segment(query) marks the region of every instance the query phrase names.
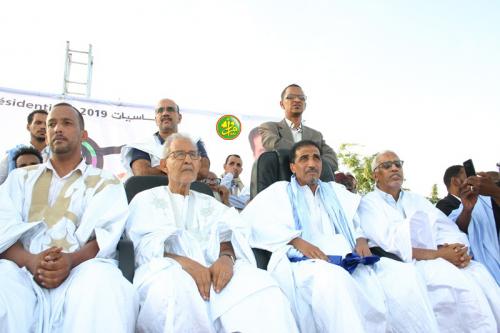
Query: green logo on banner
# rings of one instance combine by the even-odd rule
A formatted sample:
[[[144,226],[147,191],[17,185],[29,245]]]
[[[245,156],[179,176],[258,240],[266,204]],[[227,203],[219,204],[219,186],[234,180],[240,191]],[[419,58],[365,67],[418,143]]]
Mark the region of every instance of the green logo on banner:
[[[216,125],[216,130],[218,134],[222,139],[227,140],[232,140],[238,137],[241,132],[241,122],[236,116],[232,115],[225,115],[220,117]]]

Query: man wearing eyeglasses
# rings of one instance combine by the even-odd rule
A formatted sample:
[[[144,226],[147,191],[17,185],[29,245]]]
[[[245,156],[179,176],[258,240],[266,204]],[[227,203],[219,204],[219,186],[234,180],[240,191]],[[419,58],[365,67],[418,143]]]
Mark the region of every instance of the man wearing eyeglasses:
[[[262,144],[267,151],[282,149],[291,149],[294,143],[303,140],[310,140],[316,142],[321,148],[323,158],[328,162],[333,174],[338,168],[337,156],[334,150],[326,144],[320,132],[304,125],[302,119],[302,115],[306,107],[306,102],[307,98],[300,86],[296,84],[291,84],[282,91],[280,105],[285,112],[285,118],[279,122],[268,122],[261,124],[259,128],[262,138]]]
[[[467,252],[469,243],[465,234],[460,231],[454,222],[449,219],[426,198],[415,193],[401,190],[404,178],[403,169],[403,162],[393,151],[386,151],[377,154],[372,163],[372,168],[376,186],[374,190],[363,197],[357,212],[370,246],[375,246],[398,256],[405,262],[413,262],[427,286],[427,290],[441,331],[458,332],[497,332],[497,326],[500,321],[500,290],[495,281],[483,265],[471,259]]]
[[[207,178],[202,182],[204,182],[209,186],[213,193],[215,198],[219,201],[223,203],[228,206],[230,206],[229,201],[229,192],[227,188],[223,186],[220,186],[221,180],[221,179],[217,177],[215,173],[210,171],[208,174]]]
[[[178,105],[172,99],[161,99],[158,103],[155,113],[155,120],[159,131],[155,133],[144,142],[132,143],[123,147],[121,152],[122,162],[126,170],[131,174],[136,175],[164,175],[160,167],[160,161],[162,154],[162,146],[168,136],[178,132],[178,125],[182,119]],[[205,179],[208,173],[210,164],[204,144],[201,139],[196,139],[196,144],[201,157],[201,164],[199,173],[196,179]]]
[[[161,168],[168,174],[169,184],[144,191],[136,195],[130,204],[130,213],[127,225],[127,232],[134,244],[136,264],[134,283],[138,290],[141,305],[137,323],[137,332],[266,332],[293,333],[297,331],[288,302],[278,286],[268,273],[255,267],[255,259],[244,235],[246,231],[236,210],[220,203],[212,197],[190,190],[190,185],[196,178],[200,164],[200,157],[193,141],[187,136],[177,133],[168,137],[164,145],[165,153]]]

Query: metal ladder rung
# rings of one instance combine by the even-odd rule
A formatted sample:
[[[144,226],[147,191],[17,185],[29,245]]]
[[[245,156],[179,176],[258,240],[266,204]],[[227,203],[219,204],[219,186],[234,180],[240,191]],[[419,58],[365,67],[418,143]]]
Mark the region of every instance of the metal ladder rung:
[[[89,64],[87,63],[79,62],[75,61],[71,61],[72,64],[87,65]]]
[[[88,51],[84,51],[74,50],[68,49],[68,51],[74,53],[89,54],[89,53]]]
[[[77,84],[81,85],[85,85],[87,84],[86,82],[82,82],[72,81],[67,80],[66,83]]]

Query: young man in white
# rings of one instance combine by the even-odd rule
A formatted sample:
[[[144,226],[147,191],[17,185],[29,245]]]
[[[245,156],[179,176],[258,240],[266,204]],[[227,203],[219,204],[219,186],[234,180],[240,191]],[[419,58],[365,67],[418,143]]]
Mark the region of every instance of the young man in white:
[[[0,296],[2,307],[0,313],[0,332],[133,332],[138,309],[137,298],[132,285],[124,279],[114,260],[117,243],[124,229],[128,211],[127,203],[123,185],[111,174],[87,165],[81,154],[81,143],[87,136],[81,114],[72,105],[61,103],[54,106],[47,119],[47,133],[52,155],[47,163],[14,170],[0,189]]]

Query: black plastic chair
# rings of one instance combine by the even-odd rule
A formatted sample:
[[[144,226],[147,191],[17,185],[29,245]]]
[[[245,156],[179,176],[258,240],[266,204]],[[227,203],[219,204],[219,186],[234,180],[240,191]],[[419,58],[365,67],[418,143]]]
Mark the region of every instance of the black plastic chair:
[[[127,195],[127,199],[129,204],[133,198],[136,194],[145,190],[160,186],[164,186],[168,185],[168,177],[159,175],[157,176],[133,176],[128,179],[125,183],[125,190]],[[209,195],[213,197],[213,192],[207,184],[199,181],[194,181],[196,182],[191,183],[190,189],[195,191]]]
[[[135,271],[135,262],[134,249],[132,241],[127,238],[126,239],[124,234],[117,245],[118,262],[118,266],[122,273],[124,277],[132,283]]]
[[[165,176],[132,176],[124,184],[128,202],[130,203],[133,198],[136,194],[145,190],[160,186],[164,186],[168,185],[168,178]],[[119,241],[117,249],[118,253],[119,267],[125,277],[132,282],[135,270],[135,260],[133,243],[128,239],[124,237]],[[213,193],[209,186],[202,182],[196,181],[192,183],[190,188],[195,191],[209,195],[213,197]]]
[[[208,195],[214,197],[214,194],[211,188],[205,183],[200,181],[196,181],[192,183],[191,184],[190,189],[194,191]]]
[[[251,199],[259,193],[275,182],[285,180],[290,181],[292,174],[290,167],[290,160],[289,158],[290,150],[286,149],[280,149],[262,153],[254,164],[252,169],[251,182]],[[322,171],[320,178],[323,182],[335,181],[335,176],[333,170],[329,161],[322,159]]]
[[[168,177],[159,175],[157,176],[133,176],[126,180],[125,185],[125,189],[127,197],[129,204],[133,198],[136,194],[145,190],[160,186],[164,186],[168,185]]]

